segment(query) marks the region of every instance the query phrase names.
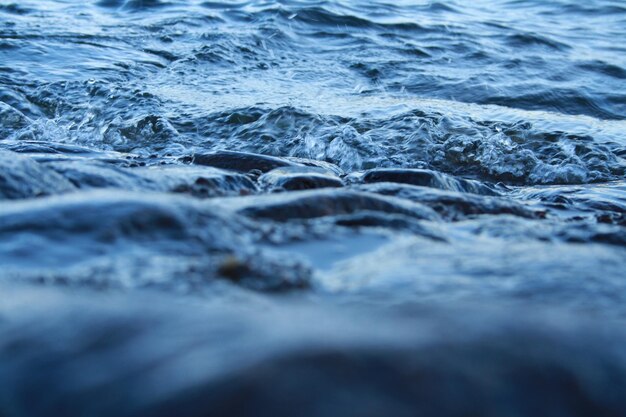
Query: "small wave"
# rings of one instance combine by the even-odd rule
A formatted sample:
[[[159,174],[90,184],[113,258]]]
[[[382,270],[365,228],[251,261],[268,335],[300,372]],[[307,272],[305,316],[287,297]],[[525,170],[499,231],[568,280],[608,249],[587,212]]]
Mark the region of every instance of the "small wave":
[[[486,96],[478,101],[488,104],[493,104],[530,110],[539,110],[548,109],[555,112],[574,115],[581,114],[588,115],[602,119],[617,120],[626,120],[626,116],[618,106],[611,106],[610,98],[607,94],[600,101],[589,95],[582,89],[545,88],[543,85],[528,85],[518,95],[517,93],[509,96]],[[624,100],[623,96],[617,96],[617,104]]]
[[[626,69],[620,66],[602,61],[598,60],[590,61],[579,64],[579,67],[586,70],[595,72],[612,77],[622,80],[626,79]]]
[[[173,2],[162,0],[100,0],[95,4],[102,7],[111,8],[115,8],[120,10],[129,11],[137,11],[148,10],[162,7],[167,6],[173,4]]]
[[[528,33],[517,33],[507,37],[507,43],[512,46],[524,48],[530,46],[537,45],[547,47],[559,51],[570,49],[571,47],[565,43],[556,41],[547,37],[536,34]]]
[[[404,31],[419,31],[423,29],[417,22],[380,23],[365,17],[354,15],[337,13],[323,7],[307,7],[305,8],[298,8],[291,10],[282,10],[281,14],[284,18],[313,25],[317,27],[321,26],[361,28],[363,29],[380,27],[388,29],[394,29]]]

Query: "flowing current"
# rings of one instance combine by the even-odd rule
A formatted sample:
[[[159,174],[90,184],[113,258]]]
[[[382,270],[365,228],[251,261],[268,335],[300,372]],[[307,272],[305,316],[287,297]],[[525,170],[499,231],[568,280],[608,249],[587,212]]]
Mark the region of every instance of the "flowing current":
[[[626,416],[626,93],[626,2],[607,0],[308,1],[0,0],[0,416],[7,416],[438,416]]]

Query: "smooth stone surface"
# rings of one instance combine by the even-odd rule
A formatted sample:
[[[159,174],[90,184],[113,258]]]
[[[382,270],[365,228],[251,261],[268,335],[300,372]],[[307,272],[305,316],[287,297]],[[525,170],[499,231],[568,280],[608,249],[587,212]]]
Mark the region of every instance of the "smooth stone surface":
[[[381,168],[383,169],[374,169],[360,173],[355,174],[351,177],[358,182],[370,183],[383,182],[391,182],[422,186],[446,190],[470,193],[484,195],[497,195],[494,189],[478,181],[457,178],[447,174],[426,169]]]
[[[248,172],[254,170],[258,170],[262,172],[267,172],[273,169],[289,166],[296,166],[301,165],[286,159],[265,155],[232,151],[218,151],[218,152],[202,154],[195,154],[187,159],[194,164],[208,166],[242,172]]]
[[[162,165],[157,166],[134,168],[130,171],[141,177],[152,181],[162,191],[168,191],[176,193],[189,194],[195,197],[204,198],[220,196],[243,195],[255,194],[258,190],[256,185],[249,176],[243,174],[211,167],[201,167],[185,165]]]
[[[24,140],[19,141],[10,141],[0,142],[0,148],[21,154],[41,163],[61,161],[84,161],[87,163],[94,161],[104,163],[108,163],[120,166],[130,166],[142,163],[137,156],[119,152],[94,149],[70,143],[63,143],[46,141]]]
[[[321,168],[305,167],[286,167],[275,169],[260,176],[258,180],[260,185],[265,189],[271,191],[289,191],[313,189],[324,188],[333,188],[342,187],[343,183],[341,179],[332,173]]]
[[[401,214],[391,214],[376,212],[366,212],[364,213],[359,213],[337,216],[332,219],[333,223],[339,226],[343,226],[353,228],[374,228],[392,230],[403,234],[408,233],[417,235],[439,241],[445,241],[447,240],[441,231],[431,225],[427,225],[423,221]]]
[[[9,150],[20,153],[29,154],[62,154],[67,156],[76,155],[84,155],[92,157],[96,157],[100,155],[125,155],[120,153],[99,151],[94,149],[72,144],[44,141],[21,140],[23,141],[2,143],[2,146]]]
[[[302,158],[294,157],[287,157],[286,159],[295,163],[310,167],[317,168],[330,172],[337,176],[344,176],[345,172],[338,166],[330,162],[319,160]]]

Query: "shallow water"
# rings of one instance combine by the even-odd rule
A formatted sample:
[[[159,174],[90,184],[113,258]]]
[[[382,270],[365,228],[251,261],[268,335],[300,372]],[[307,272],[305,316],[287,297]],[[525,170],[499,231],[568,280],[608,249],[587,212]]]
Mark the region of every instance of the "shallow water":
[[[0,395],[0,416],[77,415],[447,415],[623,415],[626,361],[623,350],[626,284],[626,6],[620,1],[521,0],[435,1],[245,1],[227,2],[136,0],[0,2],[0,304],[0,386],[12,387]]]

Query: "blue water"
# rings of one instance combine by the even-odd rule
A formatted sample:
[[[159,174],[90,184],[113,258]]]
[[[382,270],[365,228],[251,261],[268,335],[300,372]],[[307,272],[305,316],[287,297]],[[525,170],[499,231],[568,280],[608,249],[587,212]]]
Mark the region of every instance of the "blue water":
[[[441,416],[625,416],[626,222],[626,2],[605,0],[350,1],[300,1],[30,0],[15,2],[0,0],[0,387],[0,416],[78,415]]]

